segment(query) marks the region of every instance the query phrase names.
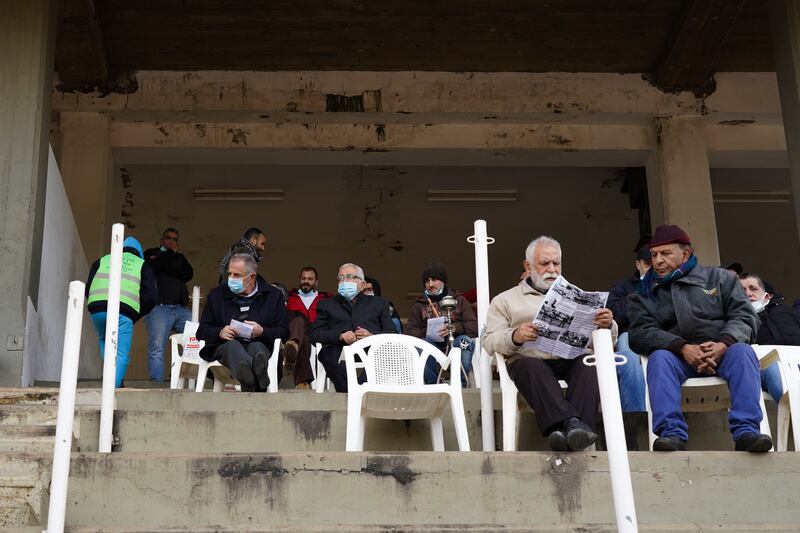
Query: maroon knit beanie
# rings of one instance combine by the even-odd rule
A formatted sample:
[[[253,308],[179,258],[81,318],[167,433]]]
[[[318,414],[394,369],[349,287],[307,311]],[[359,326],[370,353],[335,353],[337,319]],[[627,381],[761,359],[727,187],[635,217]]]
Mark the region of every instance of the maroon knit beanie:
[[[662,225],[656,229],[648,245],[651,249],[655,247],[670,244],[677,244],[692,245],[689,237],[683,229],[676,225]]]

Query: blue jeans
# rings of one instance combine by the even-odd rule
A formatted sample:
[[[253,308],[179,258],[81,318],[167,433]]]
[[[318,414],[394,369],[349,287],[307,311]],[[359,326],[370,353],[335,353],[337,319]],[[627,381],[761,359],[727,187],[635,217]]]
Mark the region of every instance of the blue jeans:
[[[776,403],[779,402],[784,392],[779,368],[776,362],[765,369],[761,371],[761,385],[762,389],[767,391],[772,397]]]
[[[474,349],[474,344],[473,339],[465,335],[460,335],[454,339],[454,347],[461,347],[461,364],[464,373],[461,375],[462,386],[466,388],[467,384],[466,379],[464,374],[468,375],[472,368],[472,360]],[[427,384],[434,384],[438,382],[439,366],[437,362],[433,357],[429,356],[424,369],[424,382]],[[444,345],[436,344],[437,348],[444,349]]]
[[[627,362],[623,365],[616,366],[622,412],[642,412],[646,411],[645,399],[645,385],[644,376],[641,363],[640,356],[631,350],[629,343],[629,336],[627,331],[618,337],[615,353],[627,356]]]
[[[116,358],[116,366],[115,387],[119,388],[125,375],[129,362],[129,355],[132,341],[133,331],[133,323],[131,319],[120,314],[118,328],[118,342]],[[106,312],[91,313],[91,319],[98,336],[101,360],[104,356],[106,319],[107,314]]]
[[[650,355],[647,370],[647,381],[653,418],[653,432],[660,437],[676,437],[684,441],[688,440],[688,428],[681,407],[681,385],[689,378],[704,377],[677,355],[667,350],[657,350]],[[762,415],[760,405],[761,385],[758,359],[750,345],[742,343],[738,343],[731,346],[722,358],[717,369],[717,375],[727,382],[730,392],[731,406],[729,414],[729,425],[734,441],[750,433],[759,434]]]
[[[185,326],[185,322],[191,320],[191,311],[180,305],[157,305],[144,318],[148,333],[148,367],[150,378],[159,382],[163,381],[164,369],[164,351],[170,335],[174,331],[182,334]]]

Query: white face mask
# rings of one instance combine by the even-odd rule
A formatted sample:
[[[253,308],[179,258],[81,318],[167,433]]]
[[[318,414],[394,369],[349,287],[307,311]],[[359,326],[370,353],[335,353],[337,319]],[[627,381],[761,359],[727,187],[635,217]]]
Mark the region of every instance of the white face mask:
[[[757,314],[764,310],[768,303],[766,296],[761,299],[762,300],[751,301],[750,303],[753,308]]]

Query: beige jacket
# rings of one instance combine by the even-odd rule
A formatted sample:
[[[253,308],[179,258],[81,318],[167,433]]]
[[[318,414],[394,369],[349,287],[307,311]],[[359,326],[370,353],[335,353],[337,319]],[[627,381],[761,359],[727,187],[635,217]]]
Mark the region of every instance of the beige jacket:
[[[544,294],[531,287],[526,280],[522,280],[519,285],[503,292],[492,299],[488,312],[486,328],[481,338],[481,346],[491,355],[499,353],[507,358],[509,363],[521,357],[531,357],[543,359],[556,359],[554,355],[531,348],[516,345],[512,340],[512,336],[515,329],[524,323],[531,322],[538,312],[544,301]],[[613,341],[616,345],[618,330],[617,323],[613,321],[611,329]],[[586,351],[591,354],[591,349]]]

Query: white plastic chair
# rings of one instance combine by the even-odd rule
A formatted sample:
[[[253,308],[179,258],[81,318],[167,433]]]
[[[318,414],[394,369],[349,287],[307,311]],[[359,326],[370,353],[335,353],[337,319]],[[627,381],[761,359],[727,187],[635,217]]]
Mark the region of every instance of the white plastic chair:
[[[205,346],[205,341],[199,341],[199,348],[190,350],[183,349],[186,345],[189,338],[195,335],[198,326],[196,322],[187,321],[183,334],[170,335],[172,359],[170,389],[184,389],[186,379],[195,380],[195,392],[203,392],[208,371],[212,372],[214,379],[213,392],[221,392],[226,384],[239,385],[238,381],[232,377],[229,370],[218,361],[206,361],[200,357],[199,352]],[[268,363],[268,374],[270,381],[268,392],[278,392],[277,364],[281,343],[281,339],[276,339]]]
[[[795,451],[800,451],[800,368],[800,347],[780,345],[752,345],[759,359],[762,370],[776,362],[779,368],[784,392],[781,398],[772,398],[777,403],[777,410],[776,451],[787,451],[790,421],[793,433]],[[764,397],[771,398],[769,394],[764,392]]]
[[[460,375],[460,348],[453,348],[447,356],[435,347],[421,339],[401,334],[380,334],[367,337],[343,348],[348,380],[348,405],[346,451],[363,451],[366,419],[373,418],[407,420],[412,419],[430,419],[433,451],[444,451],[442,413],[446,405],[450,405],[460,452],[470,449],[461,391],[461,379],[451,379],[449,384],[425,385],[424,380],[424,367],[428,357],[433,356],[444,369],[452,365],[451,374]],[[359,385],[357,372],[362,367],[366,375],[366,382]],[[357,364],[356,355],[362,360]]]
[[[331,389],[332,384],[328,378],[324,367],[318,357],[322,347],[322,343],[317,343],[311,346],[311,366],[314,377],[312,384],[312,389],[317,393],[322,393]]]
[[[724,379],[715,376],[688,378],[681,387],[683,412],[707,412],[730,408],[730,394],[727,384]],[[645,377],[645,400],[648,417],[649,449],[653,451],[653,445],[657,437],[653,432],[652,411],[650,404],[649,391],[647,384],[647,372],[648,356],[641,356],[642,369]],[[760,405],[762,412],[762,420],[760,426],[760,432],[771,436],[771,433],[764,398],[764,393],[760,397]]]
[[[520,422],[520,415],[521,411],[519,402],[522,401],[524,406],[530,409],[524,399],[519,398],[519,393],[518,389],[508,373],[505,357],[501,354],[495,353],[495,358],[500,381],[502,402],[503,430],[503,451],[517,451]],[[559,379],[562,391],[567,388],[567,383]],[[594,445],[588,449],[595,449]]]

